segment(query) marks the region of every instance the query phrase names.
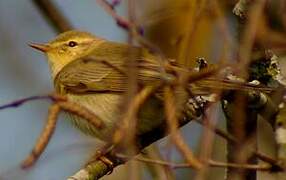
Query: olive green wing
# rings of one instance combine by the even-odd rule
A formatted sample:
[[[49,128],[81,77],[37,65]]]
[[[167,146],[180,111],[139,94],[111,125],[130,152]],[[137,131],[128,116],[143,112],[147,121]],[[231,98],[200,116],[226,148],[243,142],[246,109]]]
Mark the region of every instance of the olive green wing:
[[[127,74],[128,70],[127,63],[121,60],[115,59],[113,57],[109,59],[105,57],[104,58],[92,55],[94,56],[87,56],[76,60],[70,63],[63,68],[58,74],[55,79],[55,87],[58,92],[82,93],[103,92],[113,92],[117,93],[126,91],[128,87],[128,81]],[[138,73],[136,77],[139,85],[152,85],[160,83],[161,79],[161,74],[158,69],[159,69],[158,65],[149,62],[142,59],[138,59],[136,64],[137,64]]]
[[[75,93],[91,92],[95,91],[98,92],[113,91],[117,92],[126,90],[126,77],[119,72],[106,65],[99,60],[93,57],[85,57],[74,61],[64,67],[58,74],[55,80],[55,86],[57,91],[62,91],[62,90]]]

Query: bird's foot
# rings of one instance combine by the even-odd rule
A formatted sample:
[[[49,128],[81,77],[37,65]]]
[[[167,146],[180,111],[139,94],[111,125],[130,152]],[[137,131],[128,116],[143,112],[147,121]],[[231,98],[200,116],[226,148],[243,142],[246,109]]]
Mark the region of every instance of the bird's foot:
[[[94,163],[95,162],[99,160],[103,162],[110,170],[108,174],[111,174],[112,173],[114,168],[114,164],[110,158],[106,157],[109,155],[107,154],[112,154],[113,149],[114,151],[114,146],[109,144],[106,145],[101,148],[95,151],[97,152],[92,156],[91,160],[90,160],[86,163],[86,167],[87,166]]]

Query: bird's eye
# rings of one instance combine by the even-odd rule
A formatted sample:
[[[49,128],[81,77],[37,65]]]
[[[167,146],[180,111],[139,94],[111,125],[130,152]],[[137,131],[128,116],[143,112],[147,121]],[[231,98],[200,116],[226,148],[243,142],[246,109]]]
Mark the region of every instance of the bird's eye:
[[[68,44],[69,47],[73,47],[77,46],[77,42],[73,41],[70,41]]]

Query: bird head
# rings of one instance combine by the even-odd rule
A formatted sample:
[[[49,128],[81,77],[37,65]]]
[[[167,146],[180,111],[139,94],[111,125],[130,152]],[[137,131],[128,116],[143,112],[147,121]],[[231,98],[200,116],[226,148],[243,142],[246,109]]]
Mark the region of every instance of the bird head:
[[[53,40],[45,44],[31,43],[28,45],[45,53],[48,57],[48,60],[52,74],[53,77],[57,76],[56,75],[63,67],[71,62],[88,54],[98,45],[105,40],[100,38],[99,38],[91,34],[91,33],[73,30],[74,31],[71,31],[65,32],[59,35]]]

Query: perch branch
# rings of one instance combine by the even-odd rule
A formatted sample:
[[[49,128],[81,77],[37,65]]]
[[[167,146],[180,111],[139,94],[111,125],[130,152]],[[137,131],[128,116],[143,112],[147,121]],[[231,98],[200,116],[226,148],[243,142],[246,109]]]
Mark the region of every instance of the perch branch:
[[[169,167],[174,169],[183,168],[190,168],[193,166],[187,163],[175,163],[162,160],[153,159],[140,157],[129,157],[122,154],[116,154],[116,156],[121,158],[123,159],[134,160],[147,163],[151,163]],[[231,167],[241,169],[247,169],[254,170],[267,171],[271,169],[271,166],[269,165],[264,165],[250,164],[246,164],[228,163],[211,160],[208,160],[207,163],[208,164],[213,167],[222,167],[220,168]]]

